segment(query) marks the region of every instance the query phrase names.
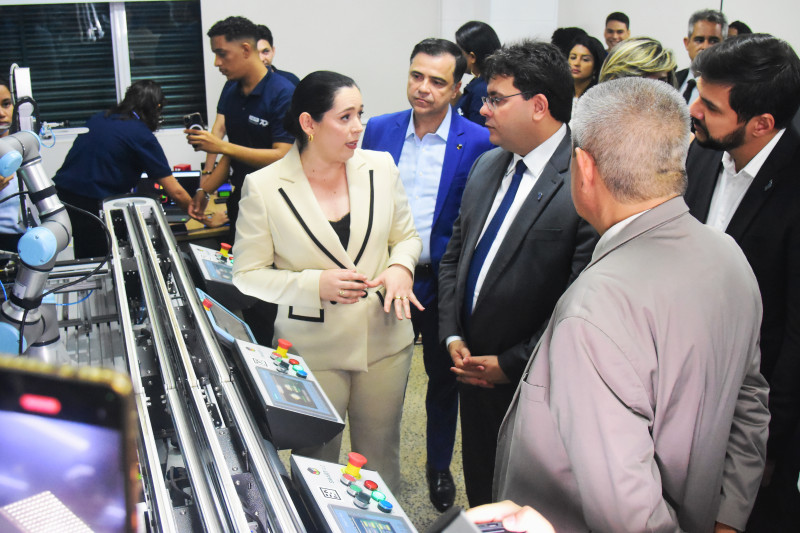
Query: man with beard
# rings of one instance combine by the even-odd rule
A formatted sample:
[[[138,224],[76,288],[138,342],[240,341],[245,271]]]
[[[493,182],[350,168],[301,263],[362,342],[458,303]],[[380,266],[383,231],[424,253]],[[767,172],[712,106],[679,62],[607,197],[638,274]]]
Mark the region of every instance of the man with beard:
[[[800,256],[800,135],[789,126],[800,103],[800,59],[787,43],[768,35],[753,34],[726,41],[698,55],[692,65],[700,95],[690,108],[697,136],[687,158],[688,187],[685,197],[693,215],[703,222],[731,235],[741,247],[755,273],[761,293],[764,311],[761,329],[761,371],[771,387],[769,402],[771,417],[766,467],[761,489],[747,531],[800,531],[800,496],[797,485],[800,468]]]

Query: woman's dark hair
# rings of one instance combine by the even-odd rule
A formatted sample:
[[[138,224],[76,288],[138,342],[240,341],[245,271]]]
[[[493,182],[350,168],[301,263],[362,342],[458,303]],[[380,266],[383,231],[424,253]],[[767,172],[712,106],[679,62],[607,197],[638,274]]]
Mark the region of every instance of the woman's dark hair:
[[[501,43],[496,33],[491,26],[483,22],[477,21],[470,21],[461,26],[456,32],[455,36],[457,45],[468,54],[473,52],[476,57],[476,66],[481,73],[483,72],[485,59],[501,47]]]
[[[593,75],[590,84],[587,88],[587,90],[593,86],[598,82],[600,71],[606,56],[606,50],[599,40],[591,36],[584,34],[576,37],[573,41],[570,47],[570,54],[573,47],[579,45],[584,46],[591,53],[594,62],[593,69]]]
[[[301,80],[295,88],[290,107],[284,118],[284,128],[295,137],[300,151],[304,150],[308,141],[299,121],[300,114],[308,113],[315,122],[321,121],[325,113],[331,109],[337,92],[343,88],[358,87],[353,79],[345,75],[329,71],[317,71],[309,74]]]
[[[4,77],[0,76],[0,86],[5,86],[10,92],[11,88],[8,79]]]
[[[741,21],[736,21],[729,23],[728,29],[737,29],[737,35],[744,35],[753,33],[751,29],[748,25]]]
[[[159,84],[152,80],[140,80],[133,83],[127,90],[122,102],[106,111],[106,116],[117,114],[123,119],[131,119],[138,118],[152,131],[156,131],[159,126],[162,109],[166,102],[163,92]]]
[[[575,27],[564,27],[555,29],[551,37],[551,43],[559,48],[563,52],[564,56],[568,58],[572,45],[576,38],[582,35],[587,35],[586,31],[581,28]]]

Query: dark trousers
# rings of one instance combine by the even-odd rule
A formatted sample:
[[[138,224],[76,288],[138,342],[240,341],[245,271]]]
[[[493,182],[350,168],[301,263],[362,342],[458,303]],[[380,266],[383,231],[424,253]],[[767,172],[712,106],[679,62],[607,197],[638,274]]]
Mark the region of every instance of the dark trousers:
[[[242,186],[235,186],[226,203],[227,209],[226,209],[229,220],[229,231],[227,243],[233,246],[235,240],[236,224],[239,212],[239,201],[241,200]]]
[[[459,384],[459,392],[461,415],[462,453],[466,492],[471,507],[492,502],[492,488],[498,435],[501,424],[514,396],[516,385],[499,385],[492,389],[468,385]]]
[[[93,218],[69,208],[67,208],[72,227],[72,236],[74,255],[76,259],[100,257],[105,257],[109,251],[106,238],[106,234],[100,222]],[[99,216],[102,205],[102,200],[88,197],[57,188],[57,195],[62,202],[78,207]]]
[[[783,458],[776,463],[774,472],[769,485],[760,489],[752,512],[746,528],[747,533],[795,532],[800,531],[800,492],[798,492],[798,476],[800,472],[800,426],[798,426],[789,450]]]
[[[444,471],[449,469],[454,446],[458,412],[458,394],[456,376],[450,370],[452,363],[451,357],[438,338],[438,299],[434,299],[425,305],[425,311],[420,311],[412,306],[412,322],[415,334],[422,333],[423,361],[428,380],[426,398],[427,430],[427,460],[433,470]]]

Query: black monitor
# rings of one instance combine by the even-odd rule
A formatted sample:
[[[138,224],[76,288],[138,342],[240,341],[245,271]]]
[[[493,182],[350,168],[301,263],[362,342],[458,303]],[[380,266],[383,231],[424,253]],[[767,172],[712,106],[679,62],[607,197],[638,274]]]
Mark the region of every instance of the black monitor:
[[[143,173],[135,189],[135,193],[154,198],[165,207],[178,207],[172,198],[168,197],[155,179],[150,179],[146,173]],[[198,170],[192,170],[188,171],[173,171],[173,175],[181,186],[186,190],[190,197],[193,197],[195,193],[200,186],[200,180],[202,172]]]

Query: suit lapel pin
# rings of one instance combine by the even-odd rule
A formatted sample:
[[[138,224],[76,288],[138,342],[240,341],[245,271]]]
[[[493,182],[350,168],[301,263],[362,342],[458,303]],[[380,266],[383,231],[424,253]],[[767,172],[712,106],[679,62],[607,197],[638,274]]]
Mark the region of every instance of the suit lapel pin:
[[[772,188],[773,184],[773,180],[771,178],[765,186],[764,189],[765,192]]]
[[[456,147],[457,150],[461,150],[463,147],[463,145],[462,144],[458,144]]]
[[[537,201],[540,201],[541,200],[543,195],[542,192],[539,192],[537,195]]]

